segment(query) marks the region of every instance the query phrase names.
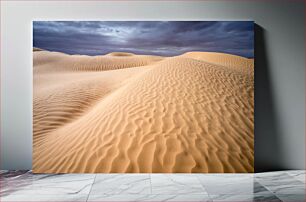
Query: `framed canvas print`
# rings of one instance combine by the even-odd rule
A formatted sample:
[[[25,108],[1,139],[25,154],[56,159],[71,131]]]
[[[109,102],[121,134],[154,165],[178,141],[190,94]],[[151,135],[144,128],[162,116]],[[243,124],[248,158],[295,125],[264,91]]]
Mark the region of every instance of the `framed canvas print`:
[[[235,173],[254,172],[254,23],[250,21],[33,21],[33,172],[38,173]]]

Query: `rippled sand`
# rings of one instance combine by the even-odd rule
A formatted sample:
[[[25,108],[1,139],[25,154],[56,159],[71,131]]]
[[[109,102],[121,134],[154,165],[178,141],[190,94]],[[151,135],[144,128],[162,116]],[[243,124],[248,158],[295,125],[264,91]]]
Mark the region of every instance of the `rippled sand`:
[[[173,173],[182,172],[186,173],[247,172],[253,172],[254,151],[254,63],[252,59],[221,53],[190,52],[174,57],[164,57],[117,52],[101,56],[66,55],[62,53],[37,50],[33,52],[34,73],[33,133],[33,172],[42,173],[68,173],[98,172],[111,173],[117,172],[126,173]]]

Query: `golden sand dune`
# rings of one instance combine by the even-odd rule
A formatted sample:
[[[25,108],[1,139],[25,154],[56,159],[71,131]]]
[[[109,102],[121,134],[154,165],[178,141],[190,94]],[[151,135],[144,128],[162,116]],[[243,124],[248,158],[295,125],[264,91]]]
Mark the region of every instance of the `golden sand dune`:
[[[36,51],[43,51],[43,49],[34,47],[33,48],[34,53]]]
[[[34,73],[48,73],[53,72],[57,73],[59,72],[90,71],[101,71],[119,69],[149,65],[164,59],[164,58],[159,56],[141,55],[123,55],[119,57],[115,53],[101,56],[72,55],[63,54],[63,53],[44,51],[40,51],[38,52],[34,52]]]
[[[126,52],[112,52],[108,54],[105,55],[110,56],[135,56],[135,54]]]
[[[74,119],[85,112],[88,107],[104,96],[123,85],[126,80],[146,70],[143,68],[129,68],[118,71],[117,70],[102,72],[78,72],[55,74],[48,74],[34,75],[34,86],[40,86],[39,88],[35,88],[34,105],[34,126],[33,131],[35,140],[45,133],[55,129]],[[34,141],[35,145],[38,141]]]
[[[174,172],[253,172],[254,152],[253,139],[254,131],[254,80],[252,63],[245,67],[239,63],[239,58],[243,64],[248,59],[219,53],[197,54],[188,53],[181,56],[165,58],[150,56],[124,55],[119,57],[112,55],[89,57],[91,56],[71,56],[44,51],[34,52],[34,138],[33,171],[50,173],[81,172],[165,172],[169,173]],[[50,58],[58,57],[59,61]],[[142,63],[138,61],[147,61]]]
[[[250,71],[249,70],[254,67],[254,61],[255,60],[246,58],[239,56],[229,54],[212,52],[188,52],[184,54],[181,56],[199,60],[224,66],[240,70]]]

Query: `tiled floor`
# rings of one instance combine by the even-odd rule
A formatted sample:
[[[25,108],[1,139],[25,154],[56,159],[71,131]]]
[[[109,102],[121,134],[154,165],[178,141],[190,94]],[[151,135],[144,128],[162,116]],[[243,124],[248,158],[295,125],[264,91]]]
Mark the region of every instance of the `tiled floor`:
[[[117,201],[191,201],[233,201],[231,202],[241,201],[245,202],[252,201],[269,201],[300,202],[305,201],[305,171],[282,171],[265,173],[249,174],[63,174],[59,175],[53,174],[31,174],[31,172],[21,171],[1,171],[0,193],[1,197],[0,201],[59,201],[63,202],[78,201]]]

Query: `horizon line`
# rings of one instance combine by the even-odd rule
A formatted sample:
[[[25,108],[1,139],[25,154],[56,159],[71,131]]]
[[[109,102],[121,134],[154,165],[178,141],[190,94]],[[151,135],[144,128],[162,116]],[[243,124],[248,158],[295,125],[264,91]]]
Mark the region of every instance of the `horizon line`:
[[[135,55],[143,55],[152,56],[169,57],[173,57],[180,56],[187,53],[195,52],[212,53],[218,53],[225,54],[229,55],[236,56],[248,59],[255,59],[255,57],[247,57],[230,53],[226,52],[208,51],[198,51],[196,50],[192,51],[188,51],[178,55],[168,55],[170,56],[165,55],[161,55],[145,54],[138,54],[134,52],[120,51],[116,51],[108,52],[104,54],[96,54],[92,55],[86,54],[81,54],[75,53],[77,54],[72,54],[64,52],[53,50],[49,50],[42,48],[33,46],[32,49],[33,49],[32,52],[45,51],[52,52],[56,52],[61,53],[72,56],[78,56],[76,55],[83,56],[104,56],[113,53],[127,53]],[[34,50],[35,48],[41,50]]]

